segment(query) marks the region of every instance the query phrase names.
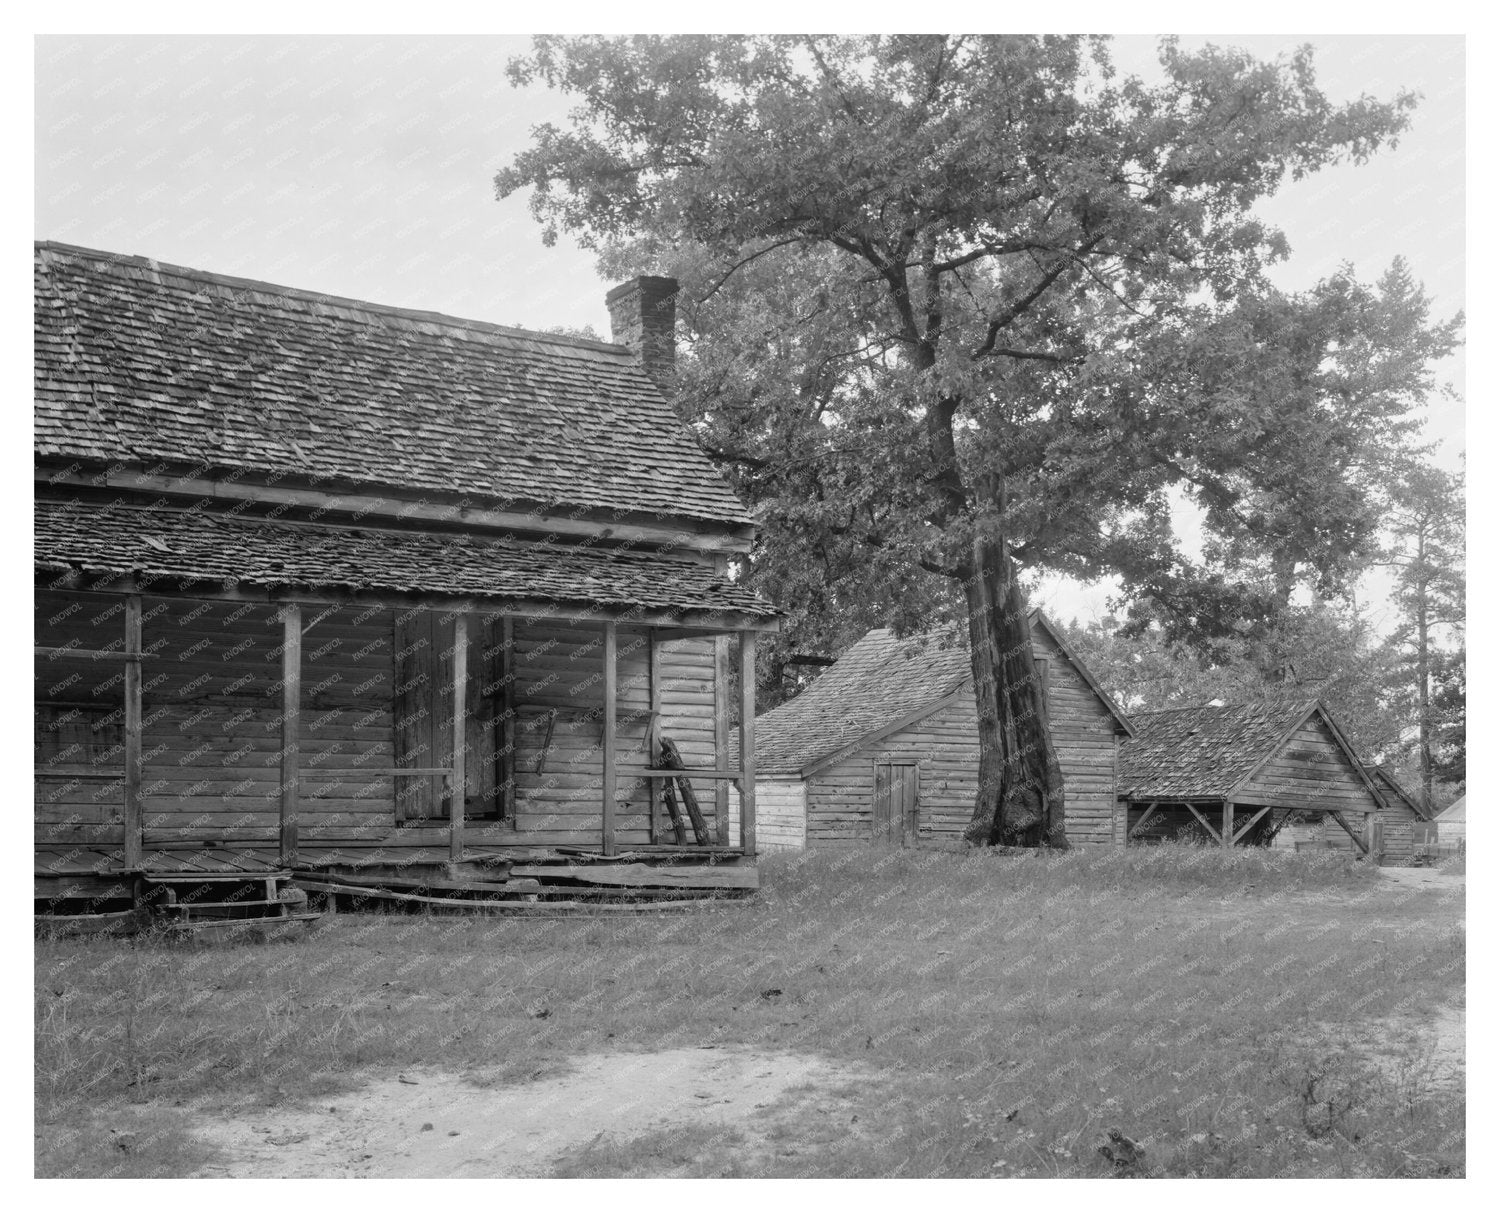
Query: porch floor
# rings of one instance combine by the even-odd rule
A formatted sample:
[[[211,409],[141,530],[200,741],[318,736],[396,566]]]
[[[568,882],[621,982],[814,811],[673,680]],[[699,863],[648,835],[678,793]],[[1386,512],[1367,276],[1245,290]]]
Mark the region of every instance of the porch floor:
[[[137,870],[145,873],[260,873],[287,869],[364,868],[373,869],[443,867],[450,863],[447,846],[371,847],[302,846],[296,865],[284,865],[275,847],[185,847],[146,849]],[[741,864],[746,859],[743,848],[730,846],[686,846],[651,844],[629,847],[608,858],[598,850],[561,846],[491,845],[465,846],[462,863],[480,868],[506,861],[525,864],[604,865],[638,863],[672,866],[680,872],[685,867]],[[77,876],[118,876],[127,874],[118,849],[44,844],[35,848],[35,876],[39,878]]]

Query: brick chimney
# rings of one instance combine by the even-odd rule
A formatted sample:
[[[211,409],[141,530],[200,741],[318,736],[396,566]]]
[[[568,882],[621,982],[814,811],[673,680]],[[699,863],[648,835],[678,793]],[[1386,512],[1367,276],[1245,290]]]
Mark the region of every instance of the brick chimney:
[[[675,391],[675,301],[678,288],[677,280],[667,277],[641,276],[610,289],[606,299],[610,314],[613,343],[630,348],[647,373],[666,397],[671,397]]]

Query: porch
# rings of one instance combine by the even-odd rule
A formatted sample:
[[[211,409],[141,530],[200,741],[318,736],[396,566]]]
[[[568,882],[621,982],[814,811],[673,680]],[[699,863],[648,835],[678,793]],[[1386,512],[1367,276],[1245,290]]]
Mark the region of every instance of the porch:
[[[36,897],[95,896],[141,875],[286,871],[303,881],[430,887],[455,882],[488,886],[538,879],[516,868],[550,869],[540,884],[684,888],[753,887],[755,850],[753,704],[755,636],[765,622],[728,612],[713,621],[686,611],[575,609],[533,602],[524,609],[436,597],[177,590],[155,584],[147,594],[87,585],[37,590]],[[741,766],[730,770],[731,688],[738,665]],[[730,784],[746,806],[731,837]],[[631,872],[628,883],[578,873],[607,868]]]

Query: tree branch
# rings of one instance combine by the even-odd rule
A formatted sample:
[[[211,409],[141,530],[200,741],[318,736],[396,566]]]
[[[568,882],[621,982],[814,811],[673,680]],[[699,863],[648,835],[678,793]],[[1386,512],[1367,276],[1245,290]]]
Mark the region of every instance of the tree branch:
[[[697,302],[701,304],[705,303],[715,295],[735,272],[761,257],[777,249],[801,242],[805,238],[800,234],[787,239],[778,241],[736,262]]]

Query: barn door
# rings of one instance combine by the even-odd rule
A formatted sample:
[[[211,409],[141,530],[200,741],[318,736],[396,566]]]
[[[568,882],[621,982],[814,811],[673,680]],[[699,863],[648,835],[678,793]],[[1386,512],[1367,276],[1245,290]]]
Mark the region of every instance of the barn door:
[[[876,762],[875,775],[873,837],[875,841],[901,845],[915,843],[917,835],[917,764]]]

